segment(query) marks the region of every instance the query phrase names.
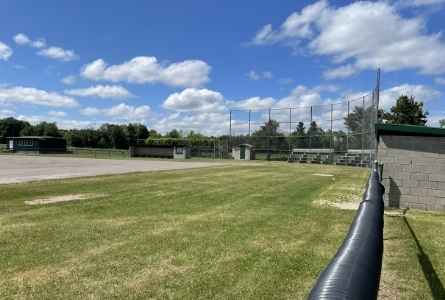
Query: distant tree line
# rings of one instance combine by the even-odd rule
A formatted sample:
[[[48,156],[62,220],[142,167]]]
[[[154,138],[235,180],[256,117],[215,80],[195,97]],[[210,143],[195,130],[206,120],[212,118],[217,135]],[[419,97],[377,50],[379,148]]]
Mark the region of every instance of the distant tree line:
[[[149,131],[145,125],[132,123],[124,125],[108,124],[104,124],[97,129],[71,129],[69,130],[59,129],[55,123],[43,122],[33,125],[26,121],[20,120],[10,117],[11,118],[0,119],[0,143],[5,143],[7,137],[22,136],[44,136],[61,137],[65,138],[69,146],[78,147],[105,148],[127,149],[130,145],[135,144],[139,140],[143,141],[148,138],[150,134],[157,135],[157,131]]]
[[[43,122],[33,125],[26,121],[20,120],[11,117],[9,118],[0,119],[0,143],[6,143],[6,137],[25,136],[45,136],[62,137],[66,139],[68,146],[94,148],[104,148],[127,149],[130,145],[141,144],[174,144],[181,140],[187,140],[190,145],[211,145],[210,137],[191,131],[186,134],[184,132],[174,129],[164,134],[162,134],[153,129],[148,129],[145,125],[137,123],[131,123],[122,125],[112,124],[104,124],[96,129],[89,128],[87,129],[68,129],[70,130],[59,129],[55,123]]]

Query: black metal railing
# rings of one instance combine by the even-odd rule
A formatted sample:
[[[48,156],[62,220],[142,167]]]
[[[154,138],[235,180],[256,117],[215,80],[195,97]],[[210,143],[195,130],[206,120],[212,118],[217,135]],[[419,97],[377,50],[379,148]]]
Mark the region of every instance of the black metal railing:
[[[381,272],[383,249],[383,230],[384,222],[383,218],[384,204],[383,200],[384,188],[381,182],[381,170],[376,163],[368,181],[367,188],[354,220],[346,237],[341,246],[334,257],[318,279],[309,296],[309,300],[360,299],[377,299]]]

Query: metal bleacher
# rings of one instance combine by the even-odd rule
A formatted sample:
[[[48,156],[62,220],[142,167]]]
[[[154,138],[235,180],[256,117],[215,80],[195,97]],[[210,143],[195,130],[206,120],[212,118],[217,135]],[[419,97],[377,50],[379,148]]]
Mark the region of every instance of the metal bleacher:
[[[351,149],[344,153],[343,153],[336,155],[335,164],[340,165],[356,166],[363,167],[367,167],[370,165],[371,159],[372,150],[366,149],[363,150],[359,149]]]
[[[334,149],[300,149],[296,148],[293,149],[289,158],[289,162],[311,163],[320,164],[331,164],[333,160],[332,160],[334,152]]]
[[[335,152],[334,149],[324,148],[326,149],[305,149],[293,148],[288,160],[290,162],[308,163],[315,164],[331,164],[353,166],[364,167],[368,167],[371,161],[372,150],[365,149],[363,150],[357,150],[353,149],[346,152]]]

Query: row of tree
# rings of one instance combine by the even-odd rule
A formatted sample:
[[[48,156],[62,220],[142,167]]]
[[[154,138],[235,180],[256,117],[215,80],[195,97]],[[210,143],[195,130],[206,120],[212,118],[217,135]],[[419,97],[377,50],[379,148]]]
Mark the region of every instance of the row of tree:
[[[198,144],[203,140],[208,140],[208,137],[193,131],[185,134],[181,131],[174,129],[164,135],[152,129],[149,130],[144,124],[132,123],[122,125],[110,124],[104,124],[97,129],[71,129],[69,130],[59,129],[55,123],[43,122],[33,125],[26,121],[20,120],[10,117],[11,118],[0,119],[0,143],[6,143],[6,137],[23,136],[45,136],[62,137],[66,139],[68,145],[75,147],[128,149],[128,146],[143,143],[149,143],[153,144],[153,140],[158,139],[164,139],[164,143],[169,143],[168,140],[174,140],[184,138],[192,142],[192,144]]]

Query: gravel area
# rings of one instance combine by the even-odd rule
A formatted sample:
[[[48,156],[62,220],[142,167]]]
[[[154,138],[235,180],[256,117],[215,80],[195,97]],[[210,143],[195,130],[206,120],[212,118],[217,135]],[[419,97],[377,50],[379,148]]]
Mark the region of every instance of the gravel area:
[[[40,180],[80,177],[113,174],[119,174],[137,172],[188,169],[205,167],[220,166],[226,164],[221,162],[204,162],[164,160],[122,160],[81,158],[42,156],[8,155],[0,155],[0,184],[16,183]]]

